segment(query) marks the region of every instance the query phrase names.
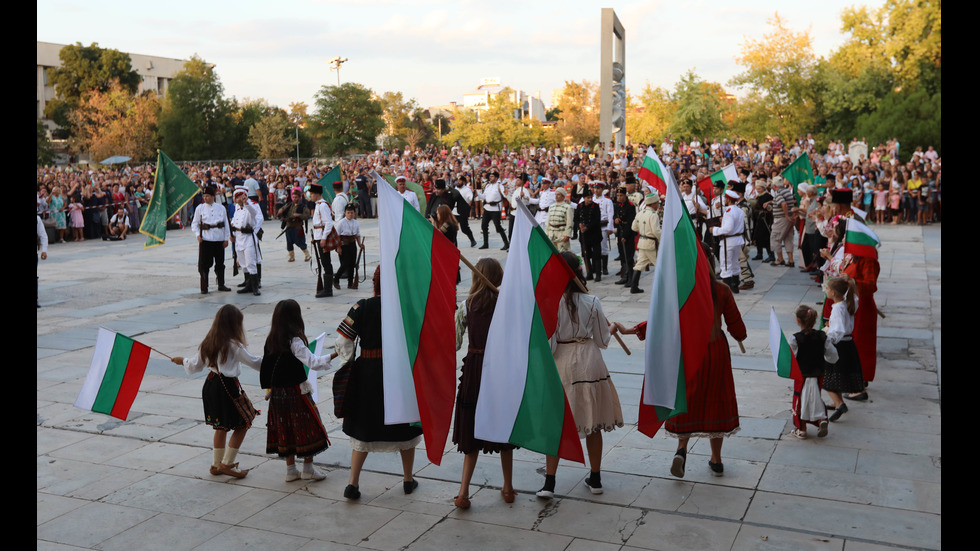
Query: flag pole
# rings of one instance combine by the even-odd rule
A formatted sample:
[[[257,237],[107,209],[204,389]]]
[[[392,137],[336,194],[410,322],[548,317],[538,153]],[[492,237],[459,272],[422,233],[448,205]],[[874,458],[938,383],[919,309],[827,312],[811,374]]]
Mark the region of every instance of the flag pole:
[[[473,274],[478,276],[495,292],[499,293],[499,289],[481,272],[476,269],[477,268],[460,253],[460,260],[469,268],[470,268]]]

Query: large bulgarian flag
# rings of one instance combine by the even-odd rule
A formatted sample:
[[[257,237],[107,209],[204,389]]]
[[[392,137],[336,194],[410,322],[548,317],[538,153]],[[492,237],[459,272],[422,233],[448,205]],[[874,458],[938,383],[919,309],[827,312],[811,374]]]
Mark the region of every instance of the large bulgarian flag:
[[[649,147],[647,153],[666,177],[666,198],[664,202],[663,231],[655,269],[647,327],[645,357],[645,376],[639,411],[638,429],[650,437],[654,436],[664,421],[687,410],[687,396],[688,388],[701,365],[710,337],[714,315],[708,262],[695,235],[694,229],[676,183]]]
[[[456,279],[460,255],[459,250],[379,175],[375,173],[379,204],[379,235],[381,259],[382,325],[385,424],[421,422],[428,458],[434,464],[440,465],[451,423],[456,387],[455,320]]]
[[[107,414],[125,421],[134,401],[147,365],[150,348],[126,336],[100,327],[91,366],[74,405],[79,408]]]
[[[729,181],[739,181],[738,173],[734,164],[730,164],[698,181],[697,184],[698,187],[706,197],[712,197],[714,184],[720,182],[727,186]]]
[[[877,248],[880,244],[880,240],[876,233],[865,224],[854,218],[849,218],[846,223],[846,229],[844,239],[844,252],[857,256],[868,257],[878,259],[878,254]]]
[[[771,307],[769,330],[769,344],[777,374],[781,377],[802,381],[803,378],[800,372],[796,357],[793,353],[779,323],[774,307]]]
[[[523,204],[518,201],[513,234],[499,295],[487,337],[475,423],[475,438],[493,442],[509,443],[547,455],[584,463],[584,456],[576,427],[548,341],[556,328],[559,303],[568,282],[575,275]]]
[[[653,146],[646,148],[646,156],[645,156],[638,174],[640,178],[656,189],[661,197],[665,196],[669,176],[666,169],[657,155]]]

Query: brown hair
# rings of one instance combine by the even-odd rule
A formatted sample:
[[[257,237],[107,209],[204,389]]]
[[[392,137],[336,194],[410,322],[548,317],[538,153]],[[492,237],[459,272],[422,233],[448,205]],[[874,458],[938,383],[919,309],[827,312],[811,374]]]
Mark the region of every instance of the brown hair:
[[[856,305],[854,299],[856,291],[855,283],[852,279],[845,277],[835,277],[829,279],[826,284],[828,289],[838,296],[842,298],[846,304],[848,313],[853,316],[856,310]]]
[[[436,217],[436,226],[442,231],[444,224],[448,224],[454,227],[458,230],[459,228],[459,224],[448,205],[443,204],[437,208]]]
[[[207,366],[216,368],[227,359],[234,341],[246,346],[243,324],[243,314],[238,308],[230,304],[226,304],[219,309],[209,331],[200,345],[199,350],[201,357]]]
[[[569,279],[564,292],[565,301],[571,318],[575,320],[577,309],[575,303],[571,296],[575,293],[579,293],[583,292],[574,279]],[[561,252],[561,256],[573,271],[581,284],[585,288],[585,281],[580,269],[581,261],[577,255],[569,251]]]
[[[806,305],[800,305],[795,312],[796,317],[804,333],[810,333],[814,328],[817,316],[816,310]]]
[[[305,326],[299,305],[293,298],[280,301],[276,306],[270,323],[270,331],[265,344],[265,354],[289,351],[292,339],[296,337],[300,338],[308,346],[308,342],[305,332]]]
[[[473,277],[468,300],[468,306],[474,310],[485,310],[492,311],[497,299],[498,292],[490,287],[485,280],[488,280],[495,286],[499,288],[502,280],[503,270],[499,262],[492,258],[485,257],[479,259],[475,266],[477,271],[487,278]]]

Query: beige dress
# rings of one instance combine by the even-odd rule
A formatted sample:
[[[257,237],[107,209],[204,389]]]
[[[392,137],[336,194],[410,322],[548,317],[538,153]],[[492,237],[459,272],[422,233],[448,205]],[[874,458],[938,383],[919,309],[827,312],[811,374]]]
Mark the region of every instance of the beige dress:
[[[559,304],[557,328],[551,340],[551,345],[557,367],[580,438],[599,430],[611,431],[624,425],[621,407],[618,395],[602,357],[600,349],[607,348],[610,338],[609,328],[599,300],[591,295],[576,293],[571,296],[576,308],[574,316],[570,311],[564,297]]]

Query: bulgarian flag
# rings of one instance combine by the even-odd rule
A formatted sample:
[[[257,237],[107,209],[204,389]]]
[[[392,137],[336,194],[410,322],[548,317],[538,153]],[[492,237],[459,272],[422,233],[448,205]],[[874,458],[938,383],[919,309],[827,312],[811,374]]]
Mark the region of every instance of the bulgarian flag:
[[[455,320],[456,279],[460,255],[459,250],[379,175],[375,174],[379,204],[379,235],[381,259],[382,325],[385,424],[421,422],[429,461],[440,464],[452,419],[456,388]]]
[[[303,367],[307,374],[307,381],[312,385],[312,397],[314,403],[319,403],[318,394],[317,371],[310,369],[309,366],[304,365]],[[309,342],[308,348],[315,356],[321,356],[323,353],[324,344],[326,339],[326,332],[320,334],[317,338]]]
[[[666,192],[667,187],[668,171],[659,159],[655,151],[655,148],[651,146],[646,149],[646,155],[639,171],[638,176],[652,187],[656,189],[662,198]]]
[[[706,197],[712,197],[714,184],[720,182],[725,185],[730,181],[739,181],[738,174],[734,164],[730,164],[698,181],[697,184],[698,187]]]
[[[781,328],[776,315],[774,307],[771,307],[769,330],[769,344],[777,374],[781,377],[802,381],[803,378],[800,372],[796,357],[792,352],[788,342]]]
[[[868,257],[878,259],[878,254],[877,248],[880,244],[880,240],[876,233],[865,224],[854,218],[847,219],[844,241],[844,252],[857,256]]]
[[[509,443],[547,455],[584,463],[584,457],[577,429],[556,366],[549,341],[556,328],[559,302],[569,281],[574,273],[523,204],[518,201],[513,234],[499,295],[489,330],[485,349],[480,392],[477,404],[474,434],[476,438],[492,442]]]
[[[75,403],[76,407],[110,415],[119,419],[126,420],[142,380],[148,360],[150,348],[124,335],[100,327],[91,366]]]
[[[696,236],[678,187],[666,171],[668,179],[664,211],[663,231],[655,270],[647,325],[645,357],[645,377],[639,411],[638,429],[650,437],[654,436],[664,421],[678,414],[686,412],[688,386],[701,366],[704,354],[709,342],[714,315],[708,262]]]

